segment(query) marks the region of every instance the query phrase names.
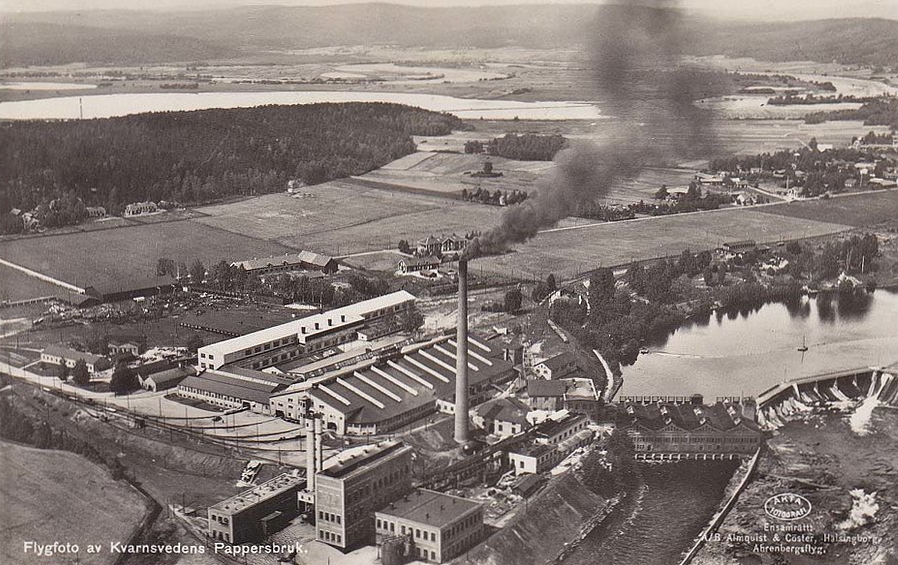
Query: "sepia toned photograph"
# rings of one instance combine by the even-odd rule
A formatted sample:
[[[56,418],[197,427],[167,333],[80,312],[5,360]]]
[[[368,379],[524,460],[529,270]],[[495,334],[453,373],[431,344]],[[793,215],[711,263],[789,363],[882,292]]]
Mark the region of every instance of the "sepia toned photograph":
[[[9,565],[898,565],[898,0],[0,0],[0,564]]]

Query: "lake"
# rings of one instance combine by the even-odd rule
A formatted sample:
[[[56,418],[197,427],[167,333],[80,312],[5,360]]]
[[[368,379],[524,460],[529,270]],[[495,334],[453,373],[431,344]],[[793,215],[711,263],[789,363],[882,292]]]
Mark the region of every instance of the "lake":
[[[43,82],[12,82],[8,83],[0,83],[0,89],[7,90],[29,90],[40,91],[73,90],[84,90],[97,88],[97,84],[75,83]]]
[[[649,353],[641,355],[633,366],[623,368],[624,383],[619,395],[679,395],[704,394],[706,402],[713,402],[719,396],[755,395],[784,380],[831,371],[867,366],[887,365],[898,361],[898,291],[878,289],[865,300],[841,301],[834,297],[829,307],[816,299],[804,297],[799,306],[791,307],[781,304],[768,304],[754,312],[714,314],[704,323],[693,323],[681,328],[668,338],[648,346]],[[803,342],[807,344],[807,352],[797,351]]]
[[[404,104],[438,112],[449,112],[463,119],[582,120],[594,120],[600,118],[600,112],[594,104],[582,102],[524,102],[497,100],[464,99],[438,95],[407,93],[331,91],[278,91],[274,92],[127,93],[103,95],[58,97],[35,100],[0,102],[0,119],[78,119],[83,109],[83,118],[104,118],[149,112],[186,111],[216,108],[230,108],[334,102],[384,102]]]

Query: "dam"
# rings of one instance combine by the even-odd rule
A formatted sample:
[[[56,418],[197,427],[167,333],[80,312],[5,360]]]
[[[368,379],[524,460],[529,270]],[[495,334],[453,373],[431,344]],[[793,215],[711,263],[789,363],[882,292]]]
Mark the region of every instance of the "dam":
[[[898,363],[885,367],[868,367],[798,378],[773,386],[758,395],[758,422],[763,428],[774,429],[781,426],[790,416],[799,412],[807,411],[816,406],[842,402],[859,402],[868,399],[874,399],[883,405],[898,406]]]

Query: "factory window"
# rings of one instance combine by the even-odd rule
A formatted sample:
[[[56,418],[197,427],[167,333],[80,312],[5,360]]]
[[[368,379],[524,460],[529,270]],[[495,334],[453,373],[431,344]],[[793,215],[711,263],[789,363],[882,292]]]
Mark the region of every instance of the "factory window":
[[[320,510],[318,512],[318,516],[319,520],[323,520],[324,518],[324,512]]]
[[[435,542],[436,540],[436,536],[435,532],[431,532],[430,535],[430,540],[431,542]]]
[[[379,529],[383,528],[382,527],[382,522],[380,518],[376,519],[376,527]]]
[[[436,556],[435,551],[431,550],[430,554],[431,558],[431,560],[436,560]]]
[[[401,535],[405,535],[406,531],[406,528],[403,524],[401,527]]]
[[[339,515],[335,515],[336,521],[337,524],[341,524],[341,516]]]
[[[391,532],[395,532],[395,522],[390,522],[390,530]]]
[[[421,533],[420,529],[415,529],[415,537],[416,539],[420,539],[421,537]]]

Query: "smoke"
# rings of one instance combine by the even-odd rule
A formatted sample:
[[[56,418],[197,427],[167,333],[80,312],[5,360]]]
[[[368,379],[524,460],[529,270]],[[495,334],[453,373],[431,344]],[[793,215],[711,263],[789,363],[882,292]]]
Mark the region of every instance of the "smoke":
[[[465,253],[468,258],[500,253],[513,244],[523,242],[535,236],[539,230],[550,227],[607,194],[614,181],[636,177],[649,163],[658,163],[666,159],[690,155],[707,148],[711,140],[708,116],[694,105],[696,82],[689,70],[681,66],[680,54],[685,35],[675,0],[619,0],[618,4],[602,9],[595,26],[595,41],[592,47],[592,68],[598,96],[607,112],[615,118],[602,127],[606,142],[599,144],[574,140],[555,157],[556,166],[536,183],[537,192],[525,201],[506,210],[499,225],[476,239]]]

